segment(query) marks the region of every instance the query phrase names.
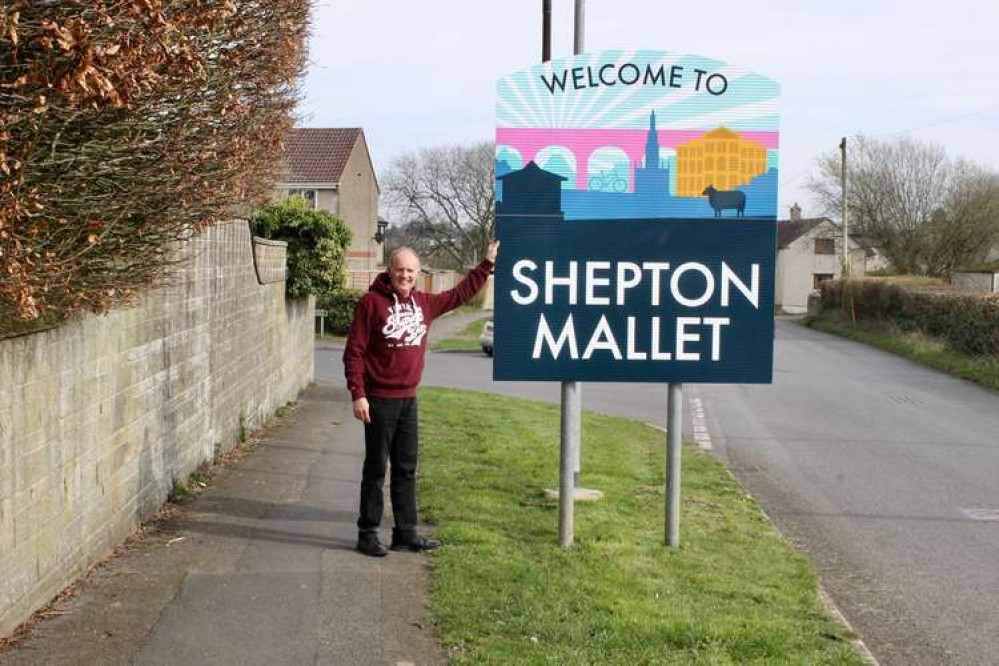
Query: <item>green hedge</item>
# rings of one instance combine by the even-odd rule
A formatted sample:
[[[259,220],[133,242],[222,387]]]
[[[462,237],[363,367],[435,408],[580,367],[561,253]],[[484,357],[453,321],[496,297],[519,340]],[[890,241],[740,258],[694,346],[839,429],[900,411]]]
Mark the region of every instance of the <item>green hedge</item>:
[[[905,331],[918,331],[944,341],[955,350],[975,355],[999,356],[999,296],[975,294],[954,291],[921,289],[888,280],[864,279],[860,280],[831,280],[821,284],[822,309],[840,308],[859,320],[876,321],[889,323]]]
[[[289,296],[296,297],[312,294],[319,298],[342,291],[346,282],[346,254],[352,240],[352,232],[347,224],[324,210],[310,209],[300,197],[292,197],[283,201],[265,206],[255,212],[252,218],[253,234],[263,237],[287,242],[288,279],[286,283],[286,291]]]
[[[328,332],[337,335],[343,335],[347,333],[353,316],[356,304],[364,294],[365,290],[347,289],[338,292],[330,296],[323,297],[317,300],[317,308],[327,310],[328,314],[325,325]]]

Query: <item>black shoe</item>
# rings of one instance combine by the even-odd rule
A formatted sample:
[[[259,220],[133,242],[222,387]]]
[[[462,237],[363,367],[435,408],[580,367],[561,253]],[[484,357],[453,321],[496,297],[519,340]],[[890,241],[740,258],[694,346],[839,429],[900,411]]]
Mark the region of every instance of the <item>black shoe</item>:
[[[363,532],[359,534],[356,549],[362,554],[373,557],[382,557],[387,556],[388,552],[379,540],[377,533]]]
[[[413,534],[406,536],[401,536],[393,533],[393,538],[390,549],[394,551],[407,551],[416,552],[434,550],[440,546],[440,542],[434,539],[428,538],[420,534]]]

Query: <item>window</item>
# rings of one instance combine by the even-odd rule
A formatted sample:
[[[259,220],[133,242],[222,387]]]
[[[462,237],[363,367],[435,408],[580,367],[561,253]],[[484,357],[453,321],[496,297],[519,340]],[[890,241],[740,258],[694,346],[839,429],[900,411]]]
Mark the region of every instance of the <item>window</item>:
[[[289,197],[299,197],[303,199],[310,208],[315,209],[317,208],[317,191],[313,189],[291,189],[287,192]]]
[[[834,275],[832,274],[826,274],[813,274],[813,289],[816,290],[820,289],[820,285],[825,281],[833,279]]]
[[[835,239],[831,238],[816,238],[815,241],[814,253],[817,255],[835,255]]]

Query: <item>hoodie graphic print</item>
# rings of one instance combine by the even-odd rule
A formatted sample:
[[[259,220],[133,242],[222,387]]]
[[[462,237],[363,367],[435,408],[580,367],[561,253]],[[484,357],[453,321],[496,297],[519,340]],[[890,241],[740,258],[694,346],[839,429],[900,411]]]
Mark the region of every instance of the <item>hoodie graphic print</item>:
[[[492,271],[492,262],[482,261],[455,288],[436,294],[428,294],[414,288],[405,298],[395,291],[387,273],[380,273],[356,306],[343,356],[344,369],[348,388],[354,401],[362,397],[399,398],[415,397],[424,366],[427,334],[434,318],[467,302],[479,291]]]
[[[423,311],[413,299],[408,305],[400,302],[397,295],[392,293],[394,304],[389,306],[387,320],[381,331],[385,338],[398,341],[395,347],[408,345],[415,346],[420,345],[428,329],[423,317]]]

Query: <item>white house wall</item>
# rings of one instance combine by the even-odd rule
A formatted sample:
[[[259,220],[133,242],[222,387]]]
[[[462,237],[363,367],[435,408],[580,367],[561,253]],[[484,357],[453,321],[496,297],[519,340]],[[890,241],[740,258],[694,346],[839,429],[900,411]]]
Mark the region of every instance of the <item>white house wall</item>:
[[[803,313],[807,311],[808,296],[813,292],[813,274],[831,274],[835,277],[841,277],[840,257],[842,250],[842,238],[836,236],[837,230],[829,224],[821,224],[793,241],[785,248],[778,250],[776,297],[778,305],[785,311],[791,313]],[[834,237],[836,244],[836,253],[829,255],[818,255],[814,253],[815,239]]]

